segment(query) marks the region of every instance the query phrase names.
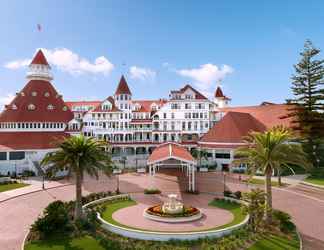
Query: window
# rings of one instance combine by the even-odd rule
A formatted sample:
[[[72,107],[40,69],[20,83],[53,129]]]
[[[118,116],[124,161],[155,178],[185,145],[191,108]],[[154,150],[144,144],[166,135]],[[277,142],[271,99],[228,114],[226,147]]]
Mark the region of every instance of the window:
[[[230,159],[230,153],[216,153],[215,156],[216,158],[223,159]]]
[[[171,130],[175,130],[175,124],[172,120],[171,125]]]
[[[47,107],[48,110],[53,110],[54,108],[55,107],[51,104],[50,103]]]
[[[174,119],[175,118],[175,114],[173,113],[171,113],[171,118]]]
[[[49,92],[45,92],[44,95],[45,97],[49,97],[50,96]]]
[[[0,160],[7,160],[7,153],[5,152],[0,152]]]
[[[23,151],[16,151],[14,152],[9,152],[9,160],[21,160],[25,158],[25,152]]]
[[[163,113],[163,118],[166,119],[167,118],[167,114],[165,113]]]
[[[35,91],[33,91],[32,94],[33,97],[37,96],[37,92]]]
[[[185,109],[191,109],[191,104],[189,103],[185,103]]]
[[[33,104],[29,104],[28,106],[28,110],[35,110],[35,105]]]

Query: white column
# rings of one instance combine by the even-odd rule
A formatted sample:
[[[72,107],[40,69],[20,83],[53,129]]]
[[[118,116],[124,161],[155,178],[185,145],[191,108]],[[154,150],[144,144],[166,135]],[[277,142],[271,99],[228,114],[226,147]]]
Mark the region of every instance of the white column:
[[[190,164],[187,165],[188,171],[188,177],[189,187],[189,191],[193,190],[190,188],[192,188],[191,181],[191,170],[190,172],[191,168],[190,170]]]
[[[192,165],[192,191],[195,191],[195,167],[196,166]]]

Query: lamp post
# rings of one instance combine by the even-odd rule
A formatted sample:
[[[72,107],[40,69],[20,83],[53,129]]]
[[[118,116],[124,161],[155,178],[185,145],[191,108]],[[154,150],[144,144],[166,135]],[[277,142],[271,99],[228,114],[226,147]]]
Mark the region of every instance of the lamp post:
[[[224,188],[223,186],[224,190],[224,194],[226,190],[226,173],[227,172],[223,171],[223,182]]]

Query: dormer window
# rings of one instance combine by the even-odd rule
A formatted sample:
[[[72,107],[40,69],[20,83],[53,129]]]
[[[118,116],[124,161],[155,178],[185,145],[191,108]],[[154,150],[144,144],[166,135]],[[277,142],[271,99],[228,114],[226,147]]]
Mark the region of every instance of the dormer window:
[[[45,97],[49,97],[50,96],[49,92],[45,92],[44,95]]]
[[[35,108],[36,108],[34,104],[29,104],[28,106],[28,110],[35,110]]]
[[[68,110],[67,106],[64,106],[62,109],[63,111],[67,111]]]
[[[24,92],[19,93],[22,95],[20,96],[25,96]]]
[[[13,103],[12,108],[13,110],[17,110],[17,106],[14,104]]]
[[[54,106],[51,104],[50,103],[47,107],[48,110],[54,110]]]

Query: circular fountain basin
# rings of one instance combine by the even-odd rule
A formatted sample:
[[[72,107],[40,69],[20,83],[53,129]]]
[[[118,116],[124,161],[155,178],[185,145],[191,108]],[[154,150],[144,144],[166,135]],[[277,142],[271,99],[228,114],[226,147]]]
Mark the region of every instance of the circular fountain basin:
[[[173,223],[179,223],[195,221],[201,219],[201,218],[203,214],[202,214],[199,209],[198,212],[192,215],[182,216],[178,216],[166,215],[168,214],[163,215],[153,214],[149,212],[150,207],[149,209],[144,210],[143,216],[148,219],[160,222]]]

